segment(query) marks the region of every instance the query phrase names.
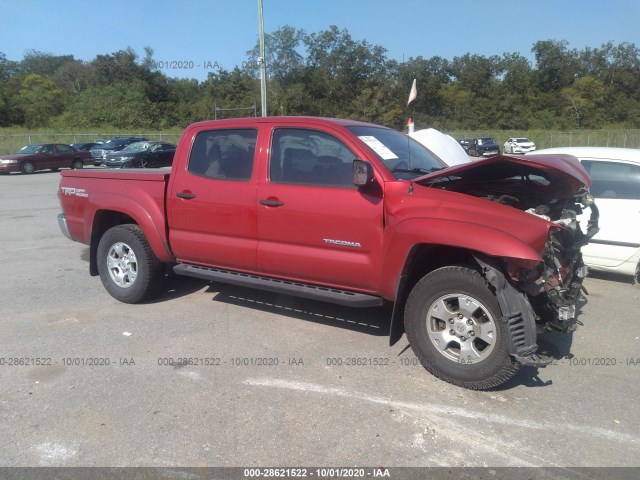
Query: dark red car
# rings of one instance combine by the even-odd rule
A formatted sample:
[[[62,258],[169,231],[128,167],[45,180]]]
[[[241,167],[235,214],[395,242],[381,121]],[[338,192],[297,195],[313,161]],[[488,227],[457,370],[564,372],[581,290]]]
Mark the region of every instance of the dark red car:
[[[87,151],[81,151],[65,144],[32,144],[21,148],[16,154],[0,156],[0,173],[21,172],[25,174],[30,174],[37,170],[49,169],[56,171],[61,168],[66,168],[79,169],[83,168],[85,162],[91,162],[91,154]]]

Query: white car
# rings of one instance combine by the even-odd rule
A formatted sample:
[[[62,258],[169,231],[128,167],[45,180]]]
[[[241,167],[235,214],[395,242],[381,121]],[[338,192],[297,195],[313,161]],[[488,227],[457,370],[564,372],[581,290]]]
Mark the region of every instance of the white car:
[[[599,211],[599,224],[600,230],[582,250],[585,263],[592,269],[634,275],[636,282],[640,283],[640,149],[593,147],[566,147],[539,150],[534,154],[568,154],[578,158],[592,178],[591,194]],[[578,217],[582,227],[586,226],[590,213],[588,210]]]
[[[526,138],[509,138],[504,145],[504,152],[514,154],[525,154],[536,150],[536,146],[534,142]]]

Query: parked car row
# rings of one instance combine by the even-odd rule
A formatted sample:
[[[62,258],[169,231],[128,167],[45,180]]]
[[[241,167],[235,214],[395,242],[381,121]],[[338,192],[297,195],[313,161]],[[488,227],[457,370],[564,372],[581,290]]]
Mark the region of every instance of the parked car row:
[[[165,142],[151,141],[141,137],[127,137],[107,141],[85,142],[72,144],[42,143],[27,145],[14,154],[0,156],[0,173],[22,172],[24,174],[29,174],[39,170],[48,170],[56,171],[62,168],[80,169],[86,165],[105,166],[111,168],[146,168],[171,166],[176,149],[175,144]]]
[[[464,139],[459,141],[460,144],[465,151],[469,156],[482,157],[487,157],[501,154],[500,153],[500,147],[492,137],[481,137],[473,139]]]
[[[122,137],[109,140],[90,149],[91,155],[94,159],[94,165],[101,165],[102,160],[106,159],[107,154],[123,150],[132,143],[147,141],[149,140],[144,137]]]
[[[89,151],[94,148],[97,148],[102,142],[97,141],[95,142],[86,142],[74,143],[69,146],[71,146],[79,150],[85,151]]]
[[[83,168],[84,164],[91,161],[91,154],[87,151],[83,151],[66,144],[42,143],[28,145],[20,149],[16,154],[0,156],[0,173],[7,174],[11,172],[21,172],[25,174],[30,174],[37,170],[50,169],[56,171],[61,168],[67,168],[78,169]]]
[[[106,154],[105,158],[101,160],[101,164],[109,168],[152,168],[171,166],[176,149],[176,145],[171,143],[142,141],[130,144],[123,150]]]
[[[500,154],[500,148],[496,141],[491,137],[481,137],[473,139],[462,139],[458,142],[469,156],[486,157]],[[536,144],[527,138],[517,137],[513,137],[508,139],[504,144],[504,153],[515,154],[525,154],[536,150]]]

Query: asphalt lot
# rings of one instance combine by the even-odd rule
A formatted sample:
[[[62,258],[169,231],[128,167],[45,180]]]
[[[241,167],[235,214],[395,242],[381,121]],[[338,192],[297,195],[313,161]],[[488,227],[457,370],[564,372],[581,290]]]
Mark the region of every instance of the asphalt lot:
[[[494,392],[473,392],[452,386],[430,376],[417,362],[405,338],[389,349],[387,335],[389,311],[381,309],[358,310],[184,278],[172,279],[162,296],[152,303],[132,306],[119,303],[107,294],[98,278],[88,276],[88,248],[63,238],[57,227],[59,173],[42,172],[31,175],[0,176],[0,244],[7,255],[0,266],[2,300],[0,315],[0,466],[325,466],[538,466],[561,467],[596,466],[640,466],[640,287],[621,276],[597,275],[585,281],[591,296],[581,308],[581,327],[574,335],[548,334],[541,345],[557,362],[543,369],[524,368],[510,384]],[[351,359],[382,359],[382,365],[349,365]]]

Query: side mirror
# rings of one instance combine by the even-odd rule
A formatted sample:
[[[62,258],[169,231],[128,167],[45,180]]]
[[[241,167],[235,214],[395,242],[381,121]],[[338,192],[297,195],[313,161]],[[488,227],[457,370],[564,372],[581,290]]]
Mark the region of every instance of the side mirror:
[[[353,181],[354,185],[358,187],[362,187],[373,183],[375,178],[374,174],[373,169],[370,163],[365,161],[357,159],[353,161]]]

